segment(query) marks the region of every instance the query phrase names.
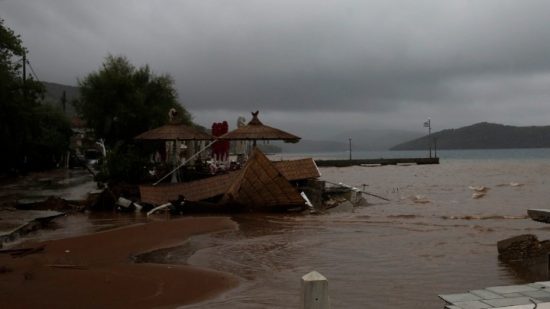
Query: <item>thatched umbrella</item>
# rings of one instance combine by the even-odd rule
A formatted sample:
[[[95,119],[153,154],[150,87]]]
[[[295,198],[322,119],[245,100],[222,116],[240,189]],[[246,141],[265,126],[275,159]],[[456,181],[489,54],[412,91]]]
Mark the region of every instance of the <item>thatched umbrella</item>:
[[[193,142],[198,141],[207,141],[215,139],[211,135],[189,126],[177,123],[170,123],[165,125],[145,132],[135,137],[136,140],[149,141],[155,141],[172,142],[167,146],[172,148],[172,163],[175,168],[169,175],[172,174],[172,183],[177,181],[175,174],[173,172],[175,171],[198,155],[195,151],[194,143],[191,143],[189,151],[193,154],[181,164],[178,162],[176,146],[178,141],[189,141]]]
[[[259,111],[257,111],[252,113],[253,118],[247,125],[240,127],[223,135],[218,139],[227,140],[252,140],[255,146],[257,140],[282,140],[286,142],[297,143],[301,138],[297,136],[281,130],[263,124],[258,118]]]
[[[140,140],[161,140],[165,141],[182,140],[193,140],[197,141],[206,140],[212,140],[213,138],[210,134],[200,131],[192,127],[181,124],[171,123],[145,132],[135,137],[135,139]]]

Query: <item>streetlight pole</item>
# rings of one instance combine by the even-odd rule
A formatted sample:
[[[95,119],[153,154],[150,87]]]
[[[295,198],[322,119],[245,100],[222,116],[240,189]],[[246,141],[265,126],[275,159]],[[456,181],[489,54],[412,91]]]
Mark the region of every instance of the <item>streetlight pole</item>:
[[[430,159],[432,156],[432,151],[431,134],[431,118],[427,118],[429,119],[424,123],[424,127],[427,127],[428,129],[428,138],[429,154]]]
[[[352,158],[352,145],[351,143],[352,139],[350,136],[349,141],[349,159],[351,162]]]

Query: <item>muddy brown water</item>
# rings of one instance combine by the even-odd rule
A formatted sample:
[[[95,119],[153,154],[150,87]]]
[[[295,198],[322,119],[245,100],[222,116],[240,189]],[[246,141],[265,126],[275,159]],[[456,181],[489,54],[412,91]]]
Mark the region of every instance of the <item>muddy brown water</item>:
[[[527,208],[550,208],[550,163],[542,160],[524,161],[505,160],[495,161],[454,160],[431,166],[405,166],[322,168],[323,178],[335,182],[342,182],[360,187],[365,183],[367,191],[391,198],[390,203],[370,198],[371,206],[355,208],[354,212],[311,216],[234,216],[240,227],[238,231],[199,236],[190,240],[186,246],[198,248],[190,257],[189,250],[182,250],[179,261],[233,273],[242,278],[241,286],[216,299],[189,307],[194,308],[297,308],[300,300],[300,277],[312,270],[317,270],[329,279],[330,298],[334,308],[442,308],[444,303],[438,299],[437,294],[454,293],[491,286],[516,284],[547,279],[541,275],[528,274],[508,266],[497,259],[496,241],[523,233],[533,233],[541,239],[550,239],[550,225],[535,222],[526,218]],[[484,186],[488,188],[486,195],[477,199],[472,198],[473,191],[469,186]],[[178,261],[178,250],[176,249],[166,256],[171,263]]]
[[[189,264],[232,273],[241,278],[241,286],[214,299],[185,308],[298,308],[300,299],[300,277],[312,270],[317,270],[329,279],[330,298],[334,308],[442,308],[444,304],[436,294],[457,293],[490,286],[517,284],[546,279],[542,274],[527,273],[500,262],[497,257],[496,242],[505,238],[526,233],[536,234],[541,240],[550,239],[550,225],[531,221],[526,216],[527,208],[550,208],[550,161],[538,160],[523,161],[515,160],[449,160],[439,165],[332,168],[321,168],[324,179],[334,182],[342,182],[362,188],[363,183],[367,191],[388,197],[391,203],[368,197],[369,206],[356,208],[351,212],[317,215],[240,215],[232,217],[239,225],[239,230],[192,237],[179,247],[151,253],[145,259],[152,262]],[[59,238],[119,226],[143,220],[139,215],[109,215],[71,216],[58,223],[61,228],[43,232],[41,238]],[[472,198],[473,191],[469,186],[484,186],[489,189],[482,198]]]

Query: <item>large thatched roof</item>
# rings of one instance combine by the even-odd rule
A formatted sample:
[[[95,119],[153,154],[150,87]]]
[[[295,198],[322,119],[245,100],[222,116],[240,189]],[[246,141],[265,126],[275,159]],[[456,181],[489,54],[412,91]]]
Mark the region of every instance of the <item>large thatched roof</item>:
[[[200,131],[192,127],[180,124],[171,123],[145,132],[135,137],[135,139],[140,140],[211,140],[214,138],[212,136],[206,133]]]
[[[290,142],[295,143],[299,141],[300,137],[281,130],[276,128],[273,128],[263,124],[258,118],[258,112],[252,113],[253,117],[251,121],[246,125],[242,127],[236,129],[220,137],[220,139],[233,140],[282,140],[286,142]]]
[[[265,210],[280,207],[304,205],[304,201],[297,189],[286,179],[276,167],[258,148],[254,148],[249,159],[222,199],[222,203],[236,204],[244,206],[250,209],[261,209]]]

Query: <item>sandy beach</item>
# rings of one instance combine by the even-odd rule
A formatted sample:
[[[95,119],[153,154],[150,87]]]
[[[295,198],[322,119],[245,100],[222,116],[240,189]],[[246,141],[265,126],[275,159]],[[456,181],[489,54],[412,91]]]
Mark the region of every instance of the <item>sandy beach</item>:
[[[177,246],[193,235],[238,228],[236,224],[228,218],[186,218],[146,223],[78,237],[42,242],[27,242],[18,247],[33,247],[46,246],[43,252],[16,258],[4,253],[0,255],[0,308],[34,308],[39,307],[62,308],[97,308],[101,307],[134,308],[175,307],[201,301],[219,294],[238,285],[238,279],[230,274],[189,266],[141,263],[134,263],[130,257],[143,253],[162,248]]]

